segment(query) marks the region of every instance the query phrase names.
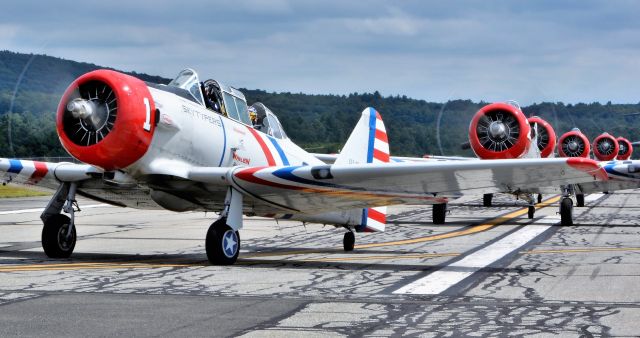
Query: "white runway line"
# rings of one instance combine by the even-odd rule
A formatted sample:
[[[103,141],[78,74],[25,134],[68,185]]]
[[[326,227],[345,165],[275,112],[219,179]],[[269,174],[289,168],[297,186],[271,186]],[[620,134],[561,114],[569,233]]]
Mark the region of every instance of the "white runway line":
[[[597,193],[599,194],[591,194],[587,196],[585,196],[585,200],[584,201],[585,203],[589,203],[599,199],[605,195],[601,193]]]
[[[2,211],[1,210],[0,215],[19,214],[37,212],[41,212],[44,210],[44,206],[43,208],[26,209],[16,210],[6,211]],[[110,205],[106,204],[96,204],[92,205],[86,205],[81,207],[80,209],[82,210],[87,208],[106,207],[110,207]]]
[[[393,292],[395,294],[439,294],[452,287],[479,270],[488,266],[514,251],[525,245],[551,227],[551,225],[530,224],[500,240],[461,259],[416,281],[409,284]],[[554,224],[558,222],[558,218],[554,218]]]

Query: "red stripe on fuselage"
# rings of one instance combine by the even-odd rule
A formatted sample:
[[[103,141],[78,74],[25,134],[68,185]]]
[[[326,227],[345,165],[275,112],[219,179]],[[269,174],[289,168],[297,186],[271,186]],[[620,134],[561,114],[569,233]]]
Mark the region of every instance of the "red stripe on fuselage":
[[[247,127],[249,130],[253,135],[259,144],[266,157],[268,165],[269,166],[275,166],[276,164],[275,160],[268,147],[260,135],[252,128],[248,126]]]
[[[368,211],[367,217],[383,224],[386,224],[386,215],[372,208],[369,208]]]

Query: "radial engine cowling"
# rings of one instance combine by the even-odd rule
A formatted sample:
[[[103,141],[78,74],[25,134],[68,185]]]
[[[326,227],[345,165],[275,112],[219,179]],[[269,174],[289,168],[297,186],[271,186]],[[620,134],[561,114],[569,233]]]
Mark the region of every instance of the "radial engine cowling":
[[[537,125],[537,143],[538,149],[542,158],[546,158],[550,156],[554,152],[556,145],[556,134],[552,126],[546,121],[539,117],[535,116],[527,119],[531,127],[534,128],[534,125]]]
[[[593,146],[593,150],[595,158],[601,161],[609,161],[614,159],[618,155],[619,149],[619,145],[615,137],[607,133],[603,133],[594,139]]]
[[[629,160],[633,152],[633,147],[630,141],[627,139],[623,137],[618,137],[617,139],[619,147],[617,159],[620,160]]]
[[[590,151],[590,146],[588,138],[577,128],[575,128],[570,131],[566,133],[561,136],[558,142],[558,151],[560,157],[581,157],[588,158]]]
[[[57,131],[62,145],[72,156],[81,161],[101,168],[108,171],[126,168],[144,155],[149,147],[154,130],[155,105],[148,88],[144,82],[131,76],[110,70],[97,70],[82,75],[67,88],[59,104],[57,112]]]
[[[469,128],[469,139],[471,147],[477,156],[482,159],[502,159],[519,158],[528,152],[531,145],[530,130],[530,126],[526,118],[520,109],[509,104],[503,103],[492,103],[482,108],[474,115]]]

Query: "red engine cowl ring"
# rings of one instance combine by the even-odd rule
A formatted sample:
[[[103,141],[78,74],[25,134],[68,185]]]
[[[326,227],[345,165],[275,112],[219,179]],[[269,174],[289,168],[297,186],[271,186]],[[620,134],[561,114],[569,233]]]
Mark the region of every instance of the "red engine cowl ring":
[[[471,147],[477,156],[482,159],[503,159],[518,158],[524,155],[528,151],[531,144],[530,133],[530,126],[526,118],[520,109],[511,105],[504,103],[492,103],[480,109],[474,116],[470,124],[469,131],[469,139]]]
[[[535,116],[528,119],[529,123],[532,129],[534,124],[537,124],[538,127],[537,144],[539,150],[542,158],[547,158],[553,153],[556,146],[556,134],[552,126],[546,121],[539,117]]]
[[[633,147],[630,141],[627,139],[623,137],[618,137],[616,140],[618,141],[619,147],[617,159],[620,160],[629,160],[633,152]]]
[[[618,154],[619,149],[619,145],[616,139],[611,135],[607,133],[603,133],[594,139],[593,146],[593,150],[595,158],[601,161],[609,161],[614,159]]]
[[[588,158],[590,151],[590,146],[588,138],[578,129],[574,128],[573,130],[566,133],[561,136],[558,142],[558,151],[560,157],[581,157]]]
[[[101,168],[108,171],[126,168],[144,155],[149,147],[155,127],[155,108],[153,99],[146,84],[137,78],[111,70],[97,70],[82,75],[67,88],[58,106],[57,113],[57,132],[63,146],[72,156],[81,161]]]

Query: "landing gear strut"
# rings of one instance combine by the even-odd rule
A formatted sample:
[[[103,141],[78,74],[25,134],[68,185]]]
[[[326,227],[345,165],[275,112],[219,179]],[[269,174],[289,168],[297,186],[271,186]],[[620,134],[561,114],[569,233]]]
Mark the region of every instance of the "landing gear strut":
[[[432,218],[433,224],[444,224],[445,222],[447,207],[446,209],[447,203],[442,203],[444,204],[434,204],[433,207],[432,214]]]
[[[41,237],[42,244],[45,254],[51,258],[68,258],[73,252],[76,242],[76,232],[74,224],[75,218],[75,211],[78,206],[75,199],[77,183],[74,182],[70,183],[62,183],[47,206],[41,216],[44,224]],[[70,217],[60,214],[60,210],[64,210]],[[81,211],[78,207],[77,211]]]
[[[344,251],[349,252],[354,250],[355,238],[355,237],[354,233],[350,230],[344,234],[343,243]]]
[[[528,217],[529,219],[533,219],[535,214],[535,206],[531,205],[529,206],[528,207]]]
[[[226,224],[226,218],[222,217],[213,223],[209,228],[207,233],[205,245],[206,249],[207,257],[210,263],[216,265],[230,265],[235,263],[238,257],[240,249],[240,237],[239,232],[234,230]]]
[[[493,194],[483,194],[483,206],[486,207],[491,207],[492,205],[492,200]]]

